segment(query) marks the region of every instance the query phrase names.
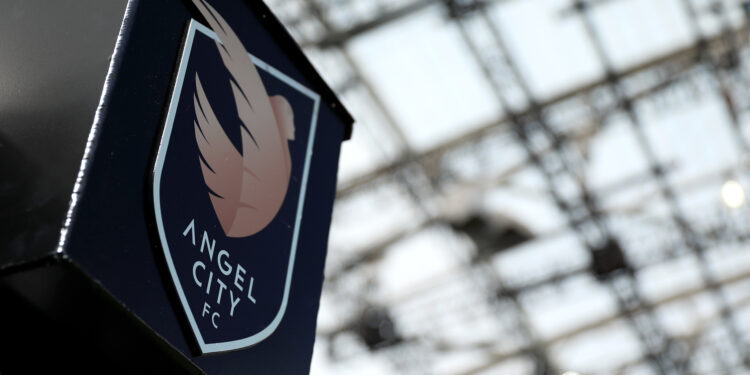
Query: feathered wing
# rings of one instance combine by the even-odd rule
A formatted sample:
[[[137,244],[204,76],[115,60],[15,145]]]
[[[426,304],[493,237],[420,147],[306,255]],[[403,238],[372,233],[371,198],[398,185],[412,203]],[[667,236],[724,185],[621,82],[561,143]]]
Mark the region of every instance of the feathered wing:
[[[229,139],[224,131],[208,101],[198,75],[196,73],[196,89],[194,100],[196,119],[194,126],[196,140],[201,157],[200,163],[205,182],[211,191],[210,197],[221,226],[228,232],[232,229],[239,209],[254,210],[255,208],[248,204],[240,201],[241,189],[253,187],[245,186],[244,169],[242,162],[242,156]],[[246,179],[250,182],[254,182],[254,179]]]
[[[287,140],[294,138],[293,114],[290,105],[283,97],[277,96],[269,98],[259,74],[242,43],[223,18],[205,0],[192,0],[222,42],[216,44],[223,62],[232,76],[230,83],[241,123],[241,153],[233,146],[213,112],[197,75],[195,104],[196,118],[196,138],[202,158],[201,165],[206,184],[212,191],[211,200],[222,227],[228,237],[247,237],[264,229],[276,215],[282,204],[287,191],[291,172],[291,163]]]

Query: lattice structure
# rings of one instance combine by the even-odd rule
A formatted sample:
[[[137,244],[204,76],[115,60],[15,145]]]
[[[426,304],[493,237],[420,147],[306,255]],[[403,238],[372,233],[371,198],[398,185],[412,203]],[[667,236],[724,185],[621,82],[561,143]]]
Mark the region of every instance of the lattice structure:
[[[747,185],[750,57],[745,1],[719,0],[273,0],[270,4],[359,120],[353,142],[344,148],[337,206],[335,211],[313,372],[330,373],[475,374],[560,374],[566,371],[609,374],[750,374],[750,256],[746,249],[750,235],[750,208],[727,208],[718,198],[721,185],[729,179]],[[374,70],[366,59],[389,61],[367,51],[381,33],[403,33],[390,40],[420,38],[433,31],[410,26],[413,19],[427,19],[469,66],[455,76],[477,75],[487,115],[461,124],[460,129],[427,144],[415,139],[414,120],[393,100],[388,87],[398,87],[398,66]],[[563,55],[584,53],[593,73],[553,90],[544,90],[544,80],[524,63],[530,50],[549,48]],[[531,23],[544,21],[576,36],[572,45],[534,45],[533,26],[519,31],[507,27],[519,13]],[[631,32],[645,36],[634,44],[652,47],[635,58],[623,56],[613,34]],[[679,27],[681,37],[655,46],[639,19],[666,19],[650,27],[653,38]],[[346,164],[365,148],[367,162]],[[429,66],[449,62],[415,54]],[[545,69],[565,75],[552,59]],[[416,107],[431,98],[413,98]],[[372,73],[392,70],[391,77]]]

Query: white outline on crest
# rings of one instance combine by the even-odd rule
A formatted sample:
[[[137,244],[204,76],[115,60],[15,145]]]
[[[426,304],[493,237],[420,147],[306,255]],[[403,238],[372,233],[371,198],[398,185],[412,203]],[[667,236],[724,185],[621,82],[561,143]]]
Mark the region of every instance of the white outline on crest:
[[[320,96],[293,79],[249,53],[248,54],[256,67],[265,71],[311,99],[314,104],[306,153],[295,222],[282,302],[275,317],[267,327],[247,338],[218,343],[205,343],[188,303],[172,260],[162,221],[160,194],[161,176],[177,109],[196,30],[215,40],[220,41],[215,33],[195,20],[191,20],[181,58],[177,78],[172,93],[163,133],[160,142],[154,171],[153,186],[154,209],[158,231],[168,267],[184,310],[203,354],[213,353],[240,349],[254,345],[269,337],[278,327],[284,315],[288,302],[300,227],[305,199],[320,102]]]

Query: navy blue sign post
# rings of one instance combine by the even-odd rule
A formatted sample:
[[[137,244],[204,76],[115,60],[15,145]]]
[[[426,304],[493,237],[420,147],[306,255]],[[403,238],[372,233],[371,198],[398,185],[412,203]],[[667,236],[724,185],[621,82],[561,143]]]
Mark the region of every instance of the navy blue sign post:
[[[185,371],[216,373],[300,374],[309,372],[341,142],[350,136],[352,119],[283,28],[261,1],[229,0],[131,1],[128,7],[77,180],[68,185],[74,199],[60,207],[59,238],[36,247],[34,262],[0,257],[0,298],[6,288],[25,297],[35,306],[76,327],[78,339],[109,353],[129,353],[127,363],[137,363],[138,356],[155,354]],[[69,302],[58,305],[46,300],[44,288],[52,288]]]
[[[245,52],[243,57],[254,64],[269,95],[282,95],[291,105],[295,130],[294,140],[288,141],[292,169],[286,196],[280,209],[269,225],[254,235],[236,238],[228,237],[222,228],[209,198],[219,196],[204,183],[201,154],[196,139],[196,116],[204,116],[208,108],[201,108],[196,98],[196,78],[200,75],[206,98],[214,99],[213,110],[217,120],[229,125],[222,128],[235,150],[242,149],[241,133],[246,131],[238,117],[231,86],[232,79],[221,58],[217,43],[221,43],[215,32],[193,20],[189,27],[156,163],[154,182],[154,205],[160,237],[171,274],[191,326],[203,353],[238,349],[256,344],[271,335],[281,322],[287,306],[299,241],[299,228],[304,212],[304,204],[321,96],[276,68]],[[197,127],[199,138],[204,139],[203,131]],[[259,178],[251,174],[251,184]],[[264,157],[259,153],[247,157]],[[256,214],[254,207],[248,215]],[[243,173],[239,170],[226,173]],[[211,108],[207,100],[204,105]]]

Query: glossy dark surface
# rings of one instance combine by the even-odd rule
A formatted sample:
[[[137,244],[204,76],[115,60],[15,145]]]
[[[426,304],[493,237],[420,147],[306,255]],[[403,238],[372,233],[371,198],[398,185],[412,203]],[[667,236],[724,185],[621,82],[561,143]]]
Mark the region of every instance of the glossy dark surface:
[[[187,25],[191,18],[201,19],[180,0],[132,1],[120,52],[115,59],[114,70],[95,137],[93,150],[84,172],[82,189],[70,223],[62,254],[49,258],[48,262],[71,262],[95,287],[121,304],[122,320],[134,318],[165,348],[187,358],[208,373],[304,374],[309,371],[335,187],[340,144],[350,131],[351,119],[340,104],[334,105],[329,90],[307,62],[301,60],[302,54],[261,2],[231,0],[211,2],[230,24],[243,26],[236,30],[241,39],[253,41],[247,47],[250,52],[322,95],[321,105],[297,255],[289,303],[281,324],[271,337],[248,349],[207,356],[199,356],[165,265],[155,225],[151,200],[152,176],[156,151],[163,127],[165,111]],[[62,100],[77,105],[69,114],[43,116],[48,107],[54,111],[66,107],[59,103],[48,103],[55,95],[46,93],[37,106],[28,101],[1,108],[4,124],[2,128],[10,146],[1,148],[11,159],[23,161],[25,167],[3,165],[15,183],[0,185],[5,201],[27,202],[13,208],[13,212],[28,215],[33,205],[43,218],[28,221],[31,231],[47,228],[40,254],[55,252],[59,230],[55,223],[62,223],[103,82],[107,64],[83,63],[74,70],[99,77],[97,90]],[[0,278],[0,286],[16,290],[32,287],[43,289],[43,294],[58,289],[47,279],[40,279],[40,285],[10,283]],[[7,244],[15,231],[3,239],[0,259],[19,260]],[[93,309],[106,303],[106,298],[87,299]],[[128,353],[129,342],[112,345],[113,350]],[[52,125],[40,126],[43,119],[65,123],[59,128]],[[60,73],[59,82],[75,81],[72,74]],[[3,216],[5,225],[18,215]],[[89,58],[102,63],[108,55],[99,61],[93,51]],[[108,20],[107,26],[120,25],[119,21]],[[114,29],[108,51],[114,48]],[[37,270],[42,263],[27,266]],[[5,117],[10,112],[24,115]]]
[[[0,137],[13,144],[42,170],[55,178],[58,187],[70,190],[79,166],[88,134],[91,126],[126,5],[126,0],[60,0],[53,1],[31,0],[5,0],[0,3]]]
[[[36,261],[55,250],[83,152],[98,102],[127,1],[70,0],[52,1],[30,0],[9,0],[0,2],[0,256],[0,271],[31,261]]]

